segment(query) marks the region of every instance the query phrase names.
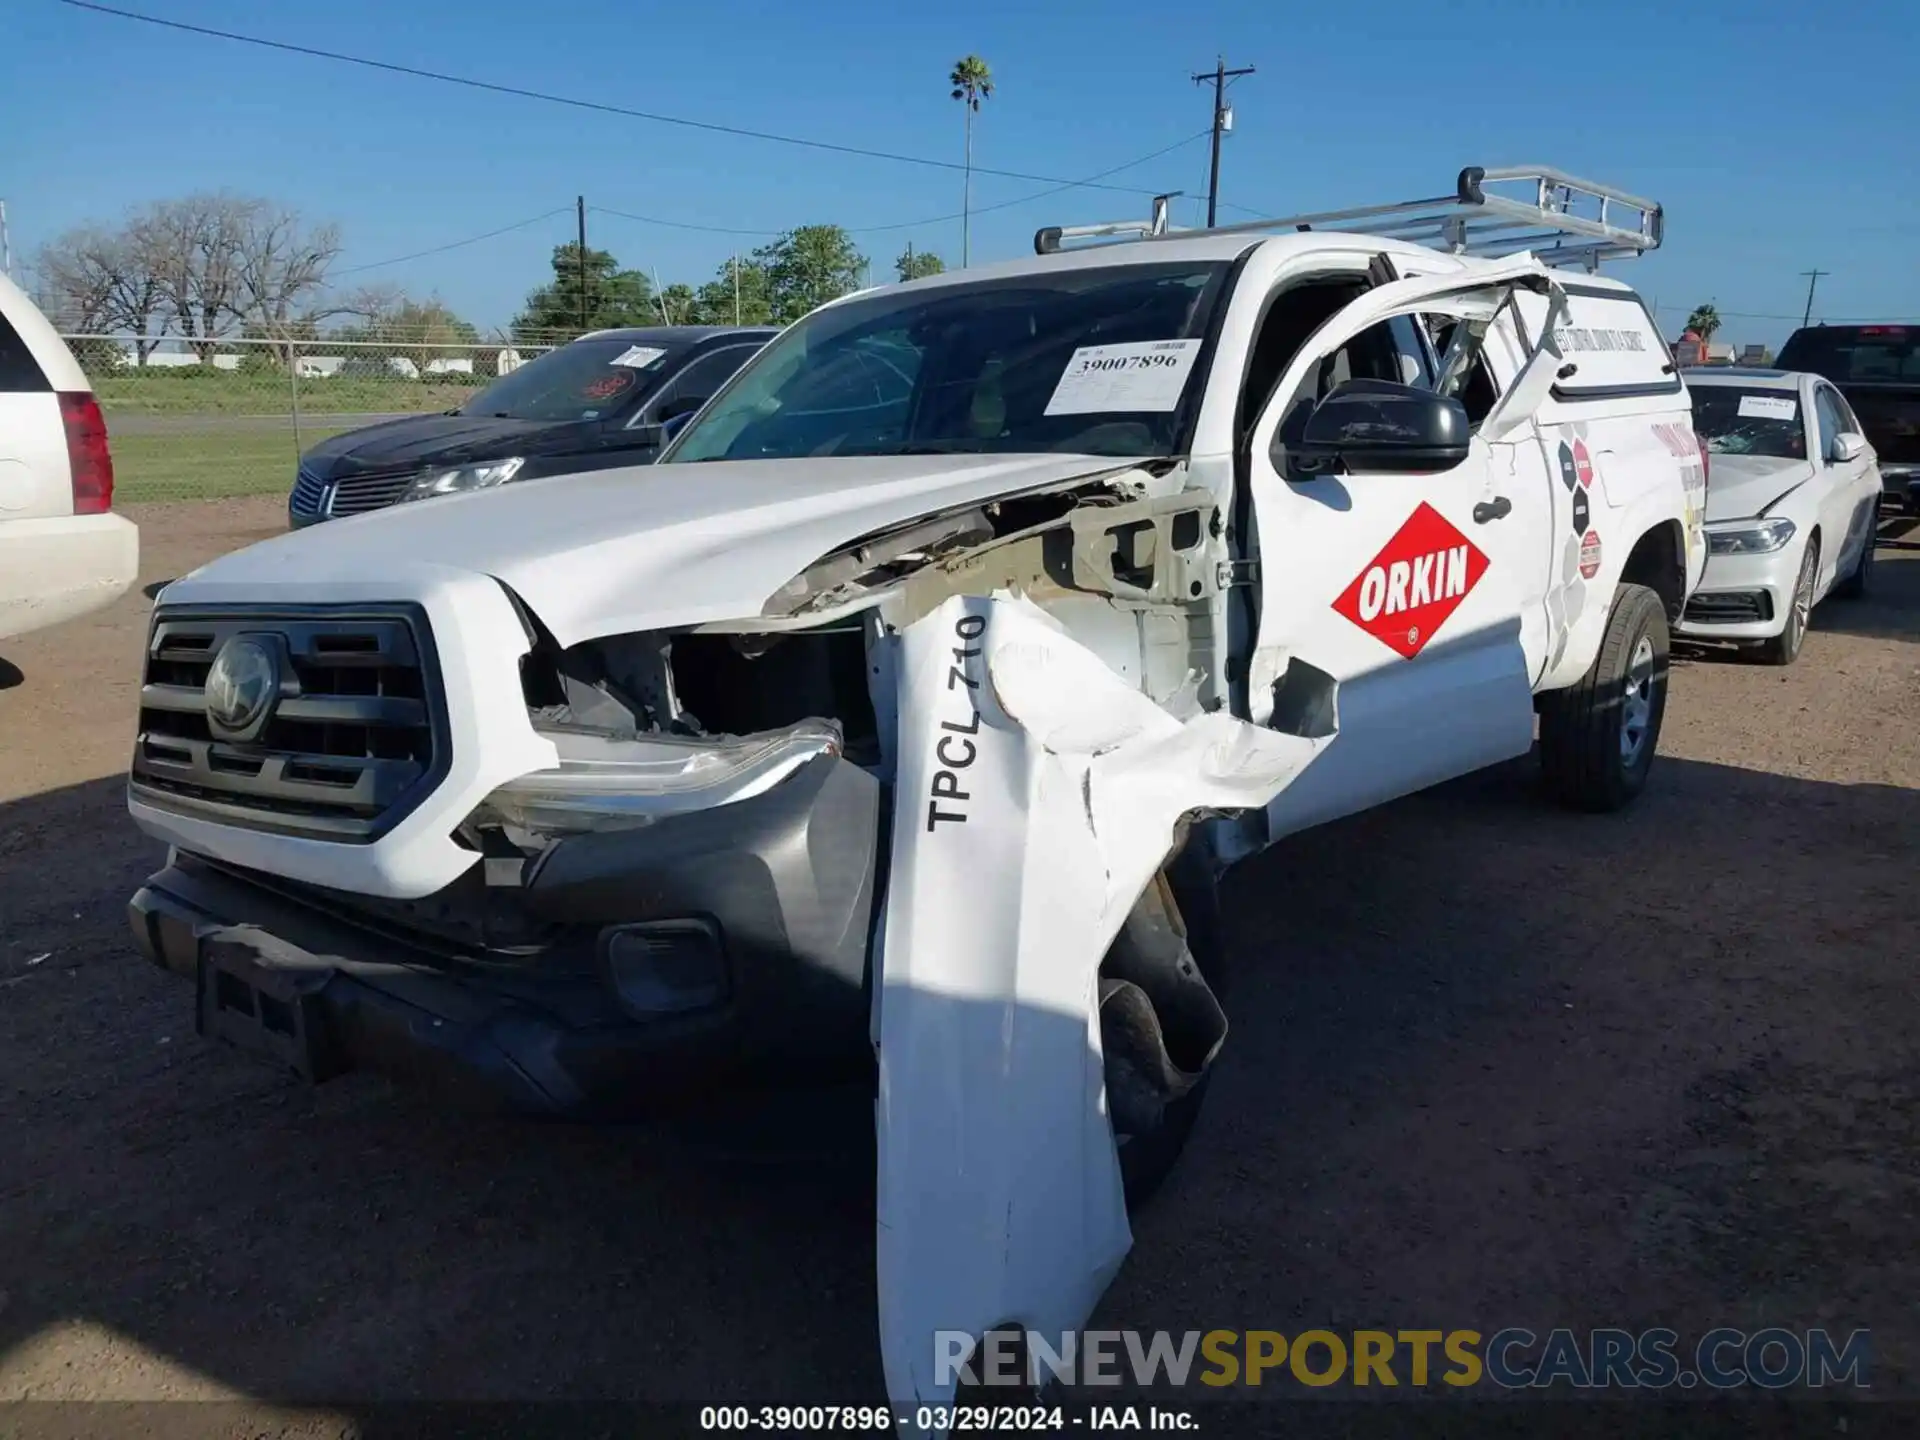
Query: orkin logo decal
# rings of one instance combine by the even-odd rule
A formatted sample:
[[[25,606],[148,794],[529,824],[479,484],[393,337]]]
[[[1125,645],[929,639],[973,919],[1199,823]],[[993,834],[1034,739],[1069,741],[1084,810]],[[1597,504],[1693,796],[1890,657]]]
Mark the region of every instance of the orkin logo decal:
[[[1486,556],[1430,504],[1423,502],[1332,605],[1335,610],[1407,659],[1416,656],[1481,579],[1490,564]]]

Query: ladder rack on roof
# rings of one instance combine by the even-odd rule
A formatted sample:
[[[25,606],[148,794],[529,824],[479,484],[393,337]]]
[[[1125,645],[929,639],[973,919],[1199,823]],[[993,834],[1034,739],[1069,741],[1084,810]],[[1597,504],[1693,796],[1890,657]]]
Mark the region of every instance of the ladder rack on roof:
[[[1035,236],[1036,253],[1052,254],[1077,241],[1147,240],[1274,231],[1325,231],[1384,237],[1424,244],[1453,253],[1495,258],[1530,250],[1547,266],[1579,266],[1591,272],[1604,260],[1637,256],[1662,244],[1664,219],[1660,204],[1546,167],[1466,168],[1459,173],[1454,194],[1412,201],[1190,229],[1171,226],[1168,215],[1169,195],[1155,198],[1151,219],[1041,229]],[[1492,193],[1490,185],[1531,185],[1530,197]]]

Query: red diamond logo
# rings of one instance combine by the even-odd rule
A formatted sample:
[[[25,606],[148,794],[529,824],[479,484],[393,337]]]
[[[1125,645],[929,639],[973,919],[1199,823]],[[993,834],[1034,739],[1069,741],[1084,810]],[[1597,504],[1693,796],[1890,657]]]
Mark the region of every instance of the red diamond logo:
[[[1407,659],[1417,655],[1479,582],[1489,566],[1488,558],[1431,505],[1423,501],[1413,514],[1333,603],[1333,609]]]

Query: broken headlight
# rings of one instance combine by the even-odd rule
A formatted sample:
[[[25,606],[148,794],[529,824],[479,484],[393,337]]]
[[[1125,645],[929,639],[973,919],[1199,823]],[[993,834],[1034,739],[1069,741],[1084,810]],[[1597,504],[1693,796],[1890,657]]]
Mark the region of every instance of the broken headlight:
[[[559,768],[532,772],[498,787],[472,816],[477,825],[497,824],[540,840],[572,834],[624,830],[648,824],[666,815],[716,806],[762,793],[817,756],[840,754],[842,741],[838,726],[826,720],[809,720],[785,729],[744,736],[704,737],[650,735],[628,738],[582,731],[547,731],[560,753]]]

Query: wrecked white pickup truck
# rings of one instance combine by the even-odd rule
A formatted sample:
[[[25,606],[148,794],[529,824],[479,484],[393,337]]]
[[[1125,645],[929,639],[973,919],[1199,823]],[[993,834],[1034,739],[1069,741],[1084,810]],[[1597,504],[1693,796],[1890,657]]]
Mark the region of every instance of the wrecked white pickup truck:
[[[1575,806],[1616,808],[1645,783],[1663,714],[1668,628],[1701,575],[1705,463],[1689,430],[1689,399],[1639,298],[1591,270],[1659,243],[1659,208],[1554,172],[1525,172],[1525,198],[1499,198],[1508,174],[1472,170],[1441,200],[1204,232],[1167,231],[1075,249],[1076,232],[1042,231],[1034,258],[862,293],[821,308],[770,343],[678,436],[659,464],[414,505],[281,537],[219,560],[166,587],[152,618],[129,798],[137,823],[173,848],[130,907],[146,954],[196,983],[200,1027],[318,1079],[367,1067],[535,1112],[600,1113],[733,1086],[875,1076],[880,1334],[894,1399],[946,1399],[933,1334],[1082,1325],[1131,1244],[1126,1209],[1166,1171],[1187,1135],[1225,1036],[1213,885],[1222,868],[1278,837],[1529,751],[1538,729],[1546,785]]]

